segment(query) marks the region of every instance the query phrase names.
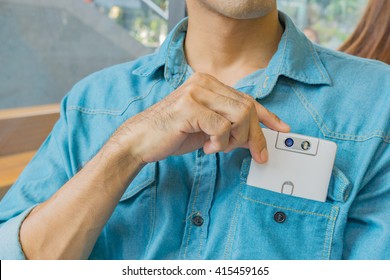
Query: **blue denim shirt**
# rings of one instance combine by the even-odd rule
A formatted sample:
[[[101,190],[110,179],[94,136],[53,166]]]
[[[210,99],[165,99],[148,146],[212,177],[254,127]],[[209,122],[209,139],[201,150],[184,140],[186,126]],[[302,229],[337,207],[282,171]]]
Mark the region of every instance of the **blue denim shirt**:
[[[246,182],[251,154],[245,149],[237,149],[227,154],[221,153],[205,155],[201,149],[181,156],[171,156],[161,161],[147,164],[128,187],[93,248],[90,259],[357,259],[390,259],[390,67],[382,63],[354,57],[314,45],[298,30],[287,16],[281,13],[279,18],[286,28],[278,48],[267,68],[238,82],[237,89],[250,95],[290,124],[293,132],[331,140],[337,143],[338,149],[326,203],[286,195],[248,186]],[[62,101],[61,116],[50,135],[14,185],[0,203],[0,259],[24,259],[18,236],[20,225],[31,209],[49,198],[95,155],[111,135],[124,121],[159,101],[181,85],[189,76],[183,48],[187,25],[186,19],[173,30],[159,50],[151,55],[95,73],[78,83]],[[276,222],[273,215],[281,211],[287,216],[283,223]]]

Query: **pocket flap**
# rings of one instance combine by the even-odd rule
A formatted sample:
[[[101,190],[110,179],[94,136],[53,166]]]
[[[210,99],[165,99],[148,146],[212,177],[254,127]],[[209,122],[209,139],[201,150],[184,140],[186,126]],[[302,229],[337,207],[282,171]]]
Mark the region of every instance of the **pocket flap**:
[[[140,191],[146,187],[150,185],[155,181],[156,171],[156,162],[152,162],[145,165],[133,180],[128,187],[122,196],[120,200],[120,202],[121,202],[132,197]]]
[[[351,190],[352,185],[351,184],[349,180],[345,175],[339,168],[334,165],[332,172],[332,175],[330,180],[328,193],[327,198],[334,201],[340,202],[344,202],[347,200]]]

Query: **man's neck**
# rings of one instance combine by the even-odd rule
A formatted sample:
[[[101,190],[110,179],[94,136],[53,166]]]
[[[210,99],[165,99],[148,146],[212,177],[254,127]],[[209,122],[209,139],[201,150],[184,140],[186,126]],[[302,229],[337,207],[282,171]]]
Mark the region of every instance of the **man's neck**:
[[[238,20],[222,16],[204,7],[196,1],[190,2],[197,7],[191,7],[191,11],[189,16],[188,29],[185,41],[185,52],[188,63],[195,71],[211,74],[221,81],[228,85],[232,86],[239,80],[249,74],[257,70],[267,66],[271,58],[276,51],[281,37],[283,33],[283,29],[278,19],[277,9],[263,17],[255,19],[243,20]]]

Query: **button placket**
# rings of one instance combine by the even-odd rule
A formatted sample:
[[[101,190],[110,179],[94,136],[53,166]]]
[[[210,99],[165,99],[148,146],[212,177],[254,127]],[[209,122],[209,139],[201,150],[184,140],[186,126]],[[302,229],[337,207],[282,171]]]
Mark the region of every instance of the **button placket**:
[[[184,233],[181,251],[180,254],[183,259],[196,259],[201,257],[208,234],[209,212],[216,182],[216,166],[217,162],[216,158],[216,154],[205,155],[202,149],[199,149],[196,153],[196,166],[194,180],[189,201],[188,203],[187,216]]]

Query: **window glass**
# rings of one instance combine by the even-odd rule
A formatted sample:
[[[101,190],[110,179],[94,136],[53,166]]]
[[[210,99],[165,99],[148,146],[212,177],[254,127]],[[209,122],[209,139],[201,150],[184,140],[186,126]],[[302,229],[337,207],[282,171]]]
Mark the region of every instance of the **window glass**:
[[[101,14],[105,15],[123,28],[133,37],[146,46],[156,48],[164,41],[168,31],[168,0],[134,0],[130,1],[126,0],[87,0],[87,2],[92,2]]]
[[[0,0],[0,36],[1,40],[0,49],[0,109],[58,103],[77,81],[92,73],[109,66],[129,61],[153,51],[163,41],[167,34],[168,6],[168,0]]]
[[[0,37],[2,42],[0,46],[0,109],[58,103],[77,81],[90,74],[106,67],[131,60],[154,51],[162,43],[170,29],[184,14],[184,0],[0,0]],[[367,0],[278,0],[279,9],[291,16],[299,27],[306,30],[308,36],[318,37],[318,43],[336,50],[353,30],[361,15]]]
[[[290,16],[301,30],[313,41],[329,48],[336,49],[342,44],[353,31],[361,17],[368,0],[278,0],[278,8]]]

